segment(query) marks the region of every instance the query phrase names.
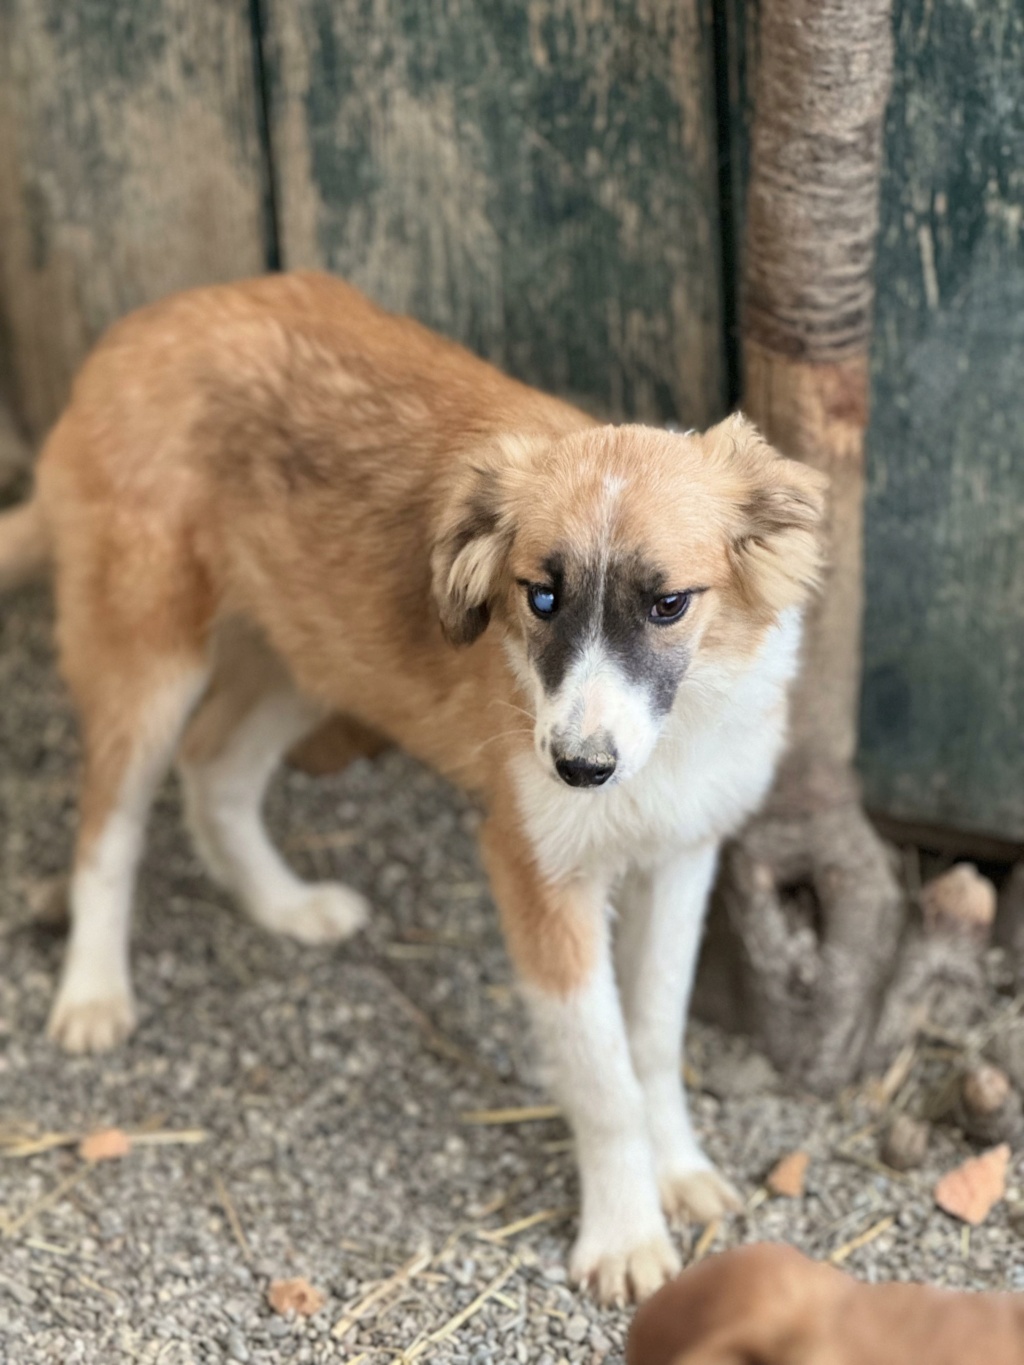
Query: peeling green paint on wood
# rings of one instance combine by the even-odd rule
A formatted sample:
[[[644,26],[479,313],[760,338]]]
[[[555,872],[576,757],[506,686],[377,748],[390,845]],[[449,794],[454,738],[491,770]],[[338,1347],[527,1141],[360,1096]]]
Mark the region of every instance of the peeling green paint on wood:
[[[204,4],[191,0],[74,0],[3,0],[0,4],[0,379],[26,432],[38,440],[62,407],[75,367],[105,325],[128,310],[178,288],[264,269],[263,184],[248,0]]]
[[[866,515],[867,587],[861,761],[869,802],[891,814],[1024,840],[1024,10],[1018,0],[902,0],[897,7],[897,77],[888,117],[880,244]]]
[[[282,0],[266,0],[271,139],[276,164],[283,263],[325,266],[345,275],[388,306],[411,312],[521,377],[617,414],[702,424],[719,413],[724,400],[715,180],[713,61],[708,0],[585,0]]]

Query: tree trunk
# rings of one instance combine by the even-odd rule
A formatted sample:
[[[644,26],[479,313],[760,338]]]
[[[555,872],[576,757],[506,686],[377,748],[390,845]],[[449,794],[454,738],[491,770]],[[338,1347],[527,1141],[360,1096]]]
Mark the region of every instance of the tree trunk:
[[[743,269],[742,325],[745,411],[781,451],[830,475],[830,569],[825,589],[807,620],[803,671],[792,695],[791,744],[767,808],[725,854],[711,945],[724,941],[735,958],[730,989],[743,1003],[744,1023],[785,1071],[817,1091],[833,1091],[853,1076],[864,1054],[895,959],[902,922],[902,896],[886,850],[862,812],[854,769],[861,649],[864,441],[868,412],[868,360],[884,114],[892,71],[891,0],[762,0]]]

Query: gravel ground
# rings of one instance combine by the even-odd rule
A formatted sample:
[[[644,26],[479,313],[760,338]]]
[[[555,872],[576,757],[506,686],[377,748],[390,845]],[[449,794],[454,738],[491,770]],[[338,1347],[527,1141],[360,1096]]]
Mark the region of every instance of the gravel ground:
[[[304,949],[245,925],[203,876],[181,833],[177,789],[169,782],[157,806],[138,901],[134,962],[142,1023],[128,1046],[103,1059],[67,1059],[42,1037],[62,949],[60,933],[39,924],[38,911],[68,861],[73,823],[74,729],[52,665],[48,595],[32,590],[0,603],[0,1133],[81,1133],[106,1124],[166,1133],[201,1129],[203,1142],[140,1145],[122,1160],[87,1166],[70,1146],[0,1162],[0,1360],[16,1365],[50,1362],[366,1361],[387,1363],[404,1350],[425,1361],[620,1362],[627,1314],[600,1310],[565,1284],[577,1189],[565,1129],[557,1118],[490,1125],[465,1121],[466,1111],[538,1105],[523,1022],[473,846],[474,813],[429,774],[396,754],[325,780],[287,773],[272,792],[271,824],[294,860],[310,874],[341,876],[371,897],[377,914],[365,935],[338,950]],[[689,1050],[696,1120],[711,1154],[752,1199],[746,1213],[701,1239],[699,1228],[679,1232],[686,1252],[763,1238],[784,1239],[824,1257],[870,1231],[877,1234],[845,1260],[854,1273],[976,1287],[1024,1287],[1019,1250],[1019,1168],[1014,1167],[1008,1201],[970,1238],[930,1200],[935,1176],[968,1153],[953,1130],[936,1131],[926,1168],[901,1178],[879,1166],[868,1106],[857,1094],[834,1106],[781,1092],[767,1064],[713,1030],[695,1025]],[[327,1297],[323,1309],[306,1320],[274,1315],[266,1300],[270,1280],[303,1275]],[[759,1187],[775,1159],[800,1147],[813,1157],[802,1200],[769,1200]],[[418,1253],[431,1257],[421,1272],[383,1293],[341,1338],[331,1331],[347,1311]],[[490,1286],[495,1290],[461,1325],[452,1320]]]

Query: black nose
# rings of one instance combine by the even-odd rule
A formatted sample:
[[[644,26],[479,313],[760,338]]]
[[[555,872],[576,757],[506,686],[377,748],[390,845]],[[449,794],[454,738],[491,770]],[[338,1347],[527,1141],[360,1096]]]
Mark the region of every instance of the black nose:
[[[601,761],[593,761],[583,758],[563,758],[556,759],[555,766],[560,777],[569,785],[575,787],[599,786],[606,782],[615,770],[615,760],[609,757]]]

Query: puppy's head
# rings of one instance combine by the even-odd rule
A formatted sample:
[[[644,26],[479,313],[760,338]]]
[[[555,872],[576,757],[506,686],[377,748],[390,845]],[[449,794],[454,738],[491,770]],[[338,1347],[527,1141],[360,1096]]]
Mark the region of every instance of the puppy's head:
[[[798,1361],[829,1365],[856,1360],[880,1361],[879,1349],[888,1357],[889,1340],[875,1322],[875,1351],[862,1354],[844,1349],[849,1336],[842,1309],[855,1321],[873,1323],[870,1308],[856,1312],[865,1291],[875,1294],[830,1265],[814,1262],[790,1246],[758,1242],[733,1249],[693,1265],[642,1304],[631,1323],[626,1346],[626,1365],[794,1365]],[[891,1358],[914,1359],[913,1348]]]
[[[702,435],[679,435],[637,426],[589,428],[552,443],[539,438],[504,438],[469,464],[449,505],[433,554],[433,581],[443,629],[453,645],[470,644],[495,619],[533,710],[536,751],[553,775],[573,787],[594,787],[629,779],[649,758],[683,680],[706,664],[743,665],[783,611],[801,606],[819,578],[824,479],[809,467],[780,457],[745,419],[735,415]]]

